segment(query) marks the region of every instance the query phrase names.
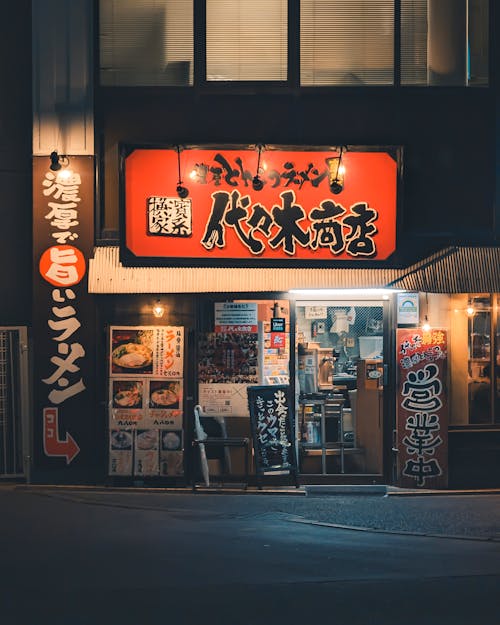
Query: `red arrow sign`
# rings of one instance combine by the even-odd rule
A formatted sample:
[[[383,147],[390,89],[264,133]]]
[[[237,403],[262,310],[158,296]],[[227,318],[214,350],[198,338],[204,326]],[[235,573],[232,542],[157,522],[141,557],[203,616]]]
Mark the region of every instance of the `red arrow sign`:
[[[72,436],[67,431],[65,440],[59,439],[58,422],[58,408],[52,407],[43,409],[43,420],[44,430],[43,434],[44,448],[45,455],[52,456],[65,457],[68,465],[81,450]]]

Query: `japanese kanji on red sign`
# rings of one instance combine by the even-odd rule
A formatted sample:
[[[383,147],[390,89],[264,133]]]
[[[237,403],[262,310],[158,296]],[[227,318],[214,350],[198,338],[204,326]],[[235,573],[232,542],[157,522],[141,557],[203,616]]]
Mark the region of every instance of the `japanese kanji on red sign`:
[[[178,154],[176,149],[141,149],[133,150],[124,160],[124,196],[125,224],[124,247],[129,258],[147,258],[172,263],[190,258],[202,264],[219,259],[254,260],[256,264],[290,261],[306,265],[312,261],[350,260],[386,260],[396,249],[397,162],[388,152],[343,152],[344,182],[341,192],[334,195],[330,187],[331,177],[328,161],[340,154],[334,150],[293,151],[276,149],[263,150],[260,160],[255,149],[185,149]],[[179,167],[182,184],[188,191],[187,197],[178,196]],[[255,190],[252,182],[257,173],[262,186],[262,190]]]
[[[446,377],[447,351],[447,334],[445,330],[435,329],[425,332],[421,328],[397,330],[397,358],[399,379],[397,401],[397,436],[399,479],[400,485],[405,487],[446,488],[448,479],[447,452],[448,421]]]

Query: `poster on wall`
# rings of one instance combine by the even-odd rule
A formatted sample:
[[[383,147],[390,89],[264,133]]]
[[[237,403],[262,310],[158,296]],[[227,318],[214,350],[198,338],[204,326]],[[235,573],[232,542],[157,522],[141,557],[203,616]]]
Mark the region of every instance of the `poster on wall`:
[[[183,387],[183,380],[135,379],[111,378],[109,389],[109,407],[110,427],[129,427],[133,426],[142,427],[182,427]]]
[[[398,391],[397,398],[397,437],[399,486],[411,488],[446,488],[448,481],[448,410],[446,375],[448,354],[446,329],[435,329],[425,332],[420,328],[408,329],[398,328],[397,333]]]
[[[200,335],[199,343],[198,379],[200,383],[248,384],[258,383],[258,333],[250,332],[236,332],[224,333],[210,332]]]
[[[209,332],[199,335],[198,381],[199,402],[206,414],[218,414],[222,416],[248,416],[246,389],[248,385],[258,383],[258,333],[246,331]],[[251,324],[242,324],[246,327]]]
[[[419,322],[419,293],[412,293],[405,292],[401,293],[397,293],[397,325],[406,325],[417,326]]]
[[[257,303],[241,302],[218,302],[214,304],[215,332],[220,333],[236,332],[251,333],[257,332],[258,326],[258,310]]]
[[[199,383],[198,389],[199,393],[199,403],[202,407],[203,413],[209,415],[214,415],[240,417],[248,417],[247,384],[237,384],[227,383],[223,384],[203,383]]]
[[[109,384],[109,475],[162,476],[182,476],[184,471],[183,411],[184,399],[183,379],[184,327],[166,326],[112,326],[110,331]]]
[[[184,339],[182,327],[162,326],[121,327],[115,326],[111,328],[111,339],[110,376],[120,375],[125,376],[150,376],[171,378],[178,379],[183,377],[183,353]]]

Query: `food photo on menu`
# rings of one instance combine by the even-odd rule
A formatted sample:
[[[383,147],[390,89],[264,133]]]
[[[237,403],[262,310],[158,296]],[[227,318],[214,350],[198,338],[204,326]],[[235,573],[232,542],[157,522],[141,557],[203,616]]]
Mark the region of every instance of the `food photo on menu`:
[[[178,381],[150,380],[150,408],[166,409],[178,409],[181,402],[181,382]]]
[[[110,444],[112,450],[132,450],[132,431],[128,430],[110,430]]]
[[[142,408],[144,382],[140,380],[112,380],[112,402],[113,408],[119,409],[124,408]]]
[[[177,451],[182,449],[182,431],[160,431],[161,443],[161,451]]]
[[[152,374],[153,370],[153,334],[152,330],[129,329],[112,329],[111,334],[111,373],[114,374]]]
[[[161,475],[168,476],[180,476],[184,474],[184,464],[183,453],[180,451],[161,451],[161,460],[160,467]]]
[[[145,451],[146,450],[158,450],[158,429],[148,429],[146,430],[136,430],[136,449]]]

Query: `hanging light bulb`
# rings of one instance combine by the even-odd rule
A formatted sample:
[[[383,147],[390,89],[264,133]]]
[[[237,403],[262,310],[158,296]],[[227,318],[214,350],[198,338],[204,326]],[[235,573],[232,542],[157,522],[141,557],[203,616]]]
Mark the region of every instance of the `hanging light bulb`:
[[[177,152],[178,170],[178,181],[176,189],[177,194],[179,198],[184,199],[189,195],[189,191],[183,184],[181,176],[180,153],[180,147],[178,144],[176,147]]]
[[[469,317],[470,317],[474,316],[475,312],[476,312],[474,306],[471,304],[470,303],[466,309],[466,312]]]
[[[160,318],[164,316],[165,310],[164,306],[161,303],[159,299],[157,299],[155,304],[153,307],[153,313],[156,318]]]
[[[264,185],[263,180],[259,177],[261,154],[264,147],[260,144],[257,145],[258,154],[258,158],[256,174],[252,181],[252,187],[255,191],[259,191],[263,189]]]
[[[342,162],[342,158],[344,147],[340,146],[339,155],[325,159],[328,167],[329,183],[331,192],[336,195],[342,192],[344,187],[345,166]]]
[[[424,322],[422,326],[422,330],[427,333],[428,332],[431,330],[431,326],[428,320],[427,314],[426,316],[425,314]]]

